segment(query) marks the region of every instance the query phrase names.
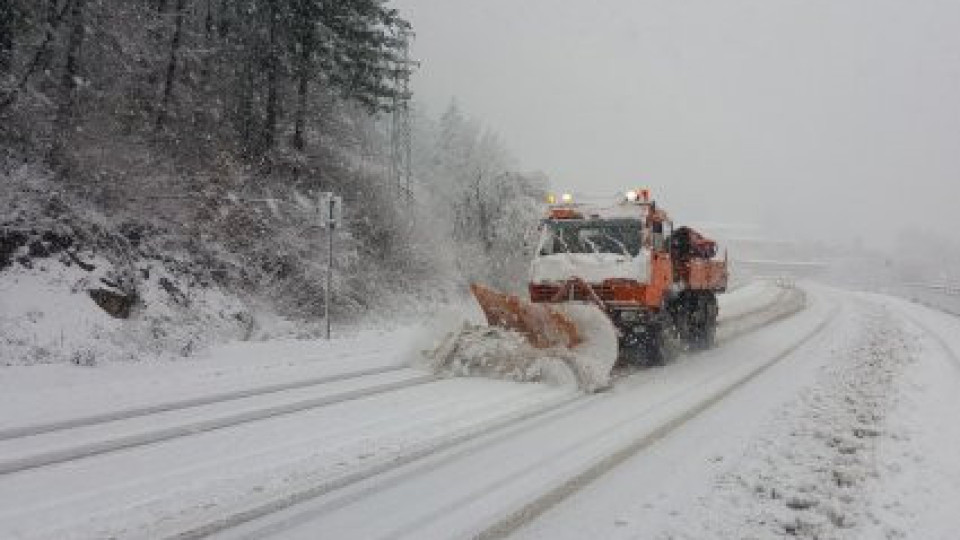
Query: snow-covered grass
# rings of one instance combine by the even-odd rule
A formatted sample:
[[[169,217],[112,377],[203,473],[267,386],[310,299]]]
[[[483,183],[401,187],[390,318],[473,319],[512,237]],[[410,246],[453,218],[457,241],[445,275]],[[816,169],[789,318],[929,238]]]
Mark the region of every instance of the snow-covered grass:
[[[113,265],[101,257],[82,254],[90,271],[58,258],[34,259],[31,268],[15,265],[0,274],[0,363],[7,366],[36,364],[67,363],[89,367],[105,362],[154,360],[189,357],[212,343],[252,336],[254,329],[245,304],[214,286],[188,286],[158,263],[143,262],[139,265],[142,276],[136,287],[137,300],[128,319],[114,318],[95,302],[88,291],[96,289],[113,290]],[[259,334],[269,336],[267,325],[283,334],[283,320],[261,319]]]
[[[88,294],[84,284],[89,282],[90,276],[76,265],[65,267],[56,261],[42,261],[32,270],[16,267],[0,274],[0,364],[12,365],[21,364],[70,362],[89,365],[97,358],[106,355],[115,356],[121,349],[108,338],[121,327],[120,321],[112,318],[95,304]]]

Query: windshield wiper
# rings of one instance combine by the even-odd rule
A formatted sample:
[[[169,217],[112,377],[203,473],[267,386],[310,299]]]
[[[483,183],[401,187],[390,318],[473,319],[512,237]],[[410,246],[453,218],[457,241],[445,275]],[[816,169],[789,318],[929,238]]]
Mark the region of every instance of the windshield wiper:
[[[621,254],[625,256],[629,259],[632,259],[633,257],[623,242],[622,242],[617,238],[605,233],[604,232],[604,236],[612,241],[618,245],[621,250]]]

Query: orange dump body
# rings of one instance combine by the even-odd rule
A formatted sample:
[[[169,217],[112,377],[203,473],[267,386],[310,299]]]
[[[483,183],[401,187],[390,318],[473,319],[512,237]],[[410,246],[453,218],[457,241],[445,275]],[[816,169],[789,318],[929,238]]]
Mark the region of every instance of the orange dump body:
[[[684,284],[685,288],[693,290],[706,290],[720,292],[726,290],[728,278],[727,265],[726,260],[714,260],[717,250],[715,242],[705,237],[698,232],[688,227],[680,227],[675,231],[673,244],[670,249],[674,256],[674,279],[678,282]]]
[[[721,292],[725,290],[727,286],[727,266],[725,261],[717,261],[701,259],[694,259],[685,263],[679,264],[677,268],[677,274],[679,279],[686,283],[690,289],[697,290],[709,290]]]

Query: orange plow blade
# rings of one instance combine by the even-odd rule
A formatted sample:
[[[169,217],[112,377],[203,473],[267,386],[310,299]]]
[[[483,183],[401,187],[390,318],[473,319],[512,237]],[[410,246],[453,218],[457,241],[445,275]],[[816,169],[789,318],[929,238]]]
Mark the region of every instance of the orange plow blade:
[[[569,348],[575,347],[583,342],[575,323],[565,314],[555,311],[543,304],[532,304],[513,295],[505,294],[477,284],[472,284],[471,289],[490,325],[504,328],[518,332],[525,336],[532,346],[543,349],[561,346]]]

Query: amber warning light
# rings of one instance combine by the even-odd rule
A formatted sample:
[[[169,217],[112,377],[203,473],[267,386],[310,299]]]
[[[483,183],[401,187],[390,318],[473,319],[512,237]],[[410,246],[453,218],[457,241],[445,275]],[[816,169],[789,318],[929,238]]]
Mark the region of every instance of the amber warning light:
[[[563,193],[560,197],[560,202],[563,204],[573,204],[573,198],[572,194],[568,193]],[[547,203],[552,205],[557,204],[557,196],[553,194],[547,194]]]
[[[630,190],[625,193],[626,200],[629,202],[650,202],[650,193],[649,189],[643,188],[645,189],[638,189]]]

